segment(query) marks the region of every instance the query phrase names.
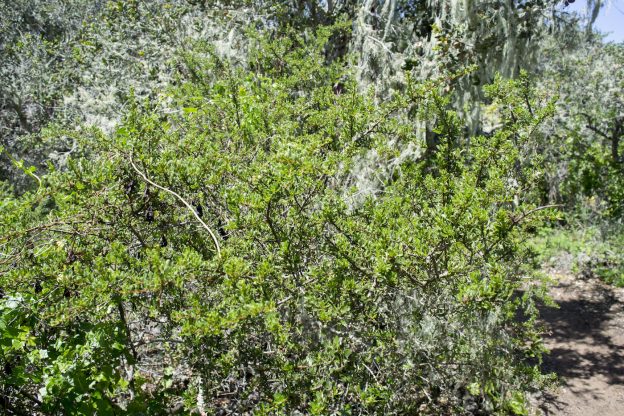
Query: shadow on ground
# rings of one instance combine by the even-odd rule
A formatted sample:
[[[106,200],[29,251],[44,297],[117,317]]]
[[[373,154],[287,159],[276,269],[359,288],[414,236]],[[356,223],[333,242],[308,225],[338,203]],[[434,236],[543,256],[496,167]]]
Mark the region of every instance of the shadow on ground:
[[[547,372],[555,372],[562,378],[564,383],[566,378],[588,378],[599,375],[605,378],[608,384],[617,384],[624,385],[624,352],[621,345],[614,344],[609,329],[605,327],[613,317],[612,307],[616,302],[611,292],[604,288],[594,299],[580,299],[558,300],[559,309],[545,307],[541,308],[542,318],[550,332],[548,337],[552,342],[551,352],[544,357],[543,369]]]

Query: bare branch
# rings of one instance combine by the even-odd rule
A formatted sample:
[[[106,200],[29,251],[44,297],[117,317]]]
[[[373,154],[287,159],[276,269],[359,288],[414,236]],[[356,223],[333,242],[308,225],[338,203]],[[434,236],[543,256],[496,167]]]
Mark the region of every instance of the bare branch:
[[[188,210],[192,212],[195,217],[200,223],[209,233],[214,243],[218,257],[221,257],[221,253],[220,246],[215,234],[201,218],[191,204],[187,202],[184,198],[174,191],[160,185],[159,185],[151,180],[143,173],[139,170],[133,161],[131,155],[129,159],[131,164],[134,169],[145,181],[153,186],[170,194],[174,196],[185,205]]]
[[[546,209],[552,208],[563,207],[563,205],[561,204],[551,204],[549,205],[541,206],[530,210],[525,213],[524,213],[519,217],[515,219],[512,219],[514,225],[520,223],[523,219],[536,212],[539,211]]]

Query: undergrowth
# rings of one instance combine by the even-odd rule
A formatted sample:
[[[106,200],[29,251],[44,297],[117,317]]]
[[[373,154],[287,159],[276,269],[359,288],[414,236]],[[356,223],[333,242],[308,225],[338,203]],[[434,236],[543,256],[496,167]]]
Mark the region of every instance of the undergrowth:
[[[581,278],[598,278],[606,283],[624,288],[624,226],[617,221],[601,219],[591,219],[591,215],[584,213],[571,217],[566,225],[548,227],[540,230],[532,243],[535,251],[538,255],[538,261],[547,268],[552,268],[571,273]]]

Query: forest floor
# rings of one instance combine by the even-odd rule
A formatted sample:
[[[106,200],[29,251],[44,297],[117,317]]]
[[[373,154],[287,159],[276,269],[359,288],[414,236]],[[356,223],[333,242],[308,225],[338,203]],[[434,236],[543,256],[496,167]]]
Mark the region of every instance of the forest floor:
[[[544,372],[555,372],[559,378],[559,386],[541,396],[537,401],[537,414],[573,416],[624,416],[624,288],[616,288],[605,284],[596,278],[584,278],[565,273],[555,271],[550,273],[554,280],[550,292],[559,309],[543,307],[541,312],[546,331],[544,335],[546,347],[551,351],[544,358]]]

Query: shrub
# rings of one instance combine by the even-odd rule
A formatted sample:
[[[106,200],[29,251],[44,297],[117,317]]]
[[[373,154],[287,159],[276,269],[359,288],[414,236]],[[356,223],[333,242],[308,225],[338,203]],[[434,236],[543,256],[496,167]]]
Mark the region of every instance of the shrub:
[[[5,374],[0,382],[6,410],[48,414],[164,414],[171,412],[282,414],[346,414],[467,413],[473,411],[525,414],[524,391],[541,380],[536,365],[542,349],[535,323],[534,292],[521,282],[527,272],[526,230],[549,211],[528,205],[517,185],[530,186],[535,166],[517,163],[523,156],[517,141],[527,141],[547,109],[529,114],[512,92],[517,86],[498,80],[490,96],[504,111],[515,105],[522,117],[512,119],[503,111],[503,126],[489,137],[464,138],[457,147],[462,121],[449,109],[444,80],[410,83],[405,92],[384,103],[374,103],[368,94],[359,92],[339,61],[327,66],[322,54],[332,31],[323,29],[315,36],[285,36],[273,42],[260,41],[245,70],[228,65],[200,46],[183,61],[187,66],[165,104],[136,100],[112,137],[94,131],[85,142],[91,156],[70,158],[67,170],[46,173],[38,190],[16,198],[3,189],[1,212],[2,257],[0,261],[0,360]],[[413,126],[426,119],[440,138],[434,151],[406,153],[400,149],[421,149],[426,145]],[[385,162],[367,174],[377,178],[372,188],[358,188],[361,162],[374,157]]]

